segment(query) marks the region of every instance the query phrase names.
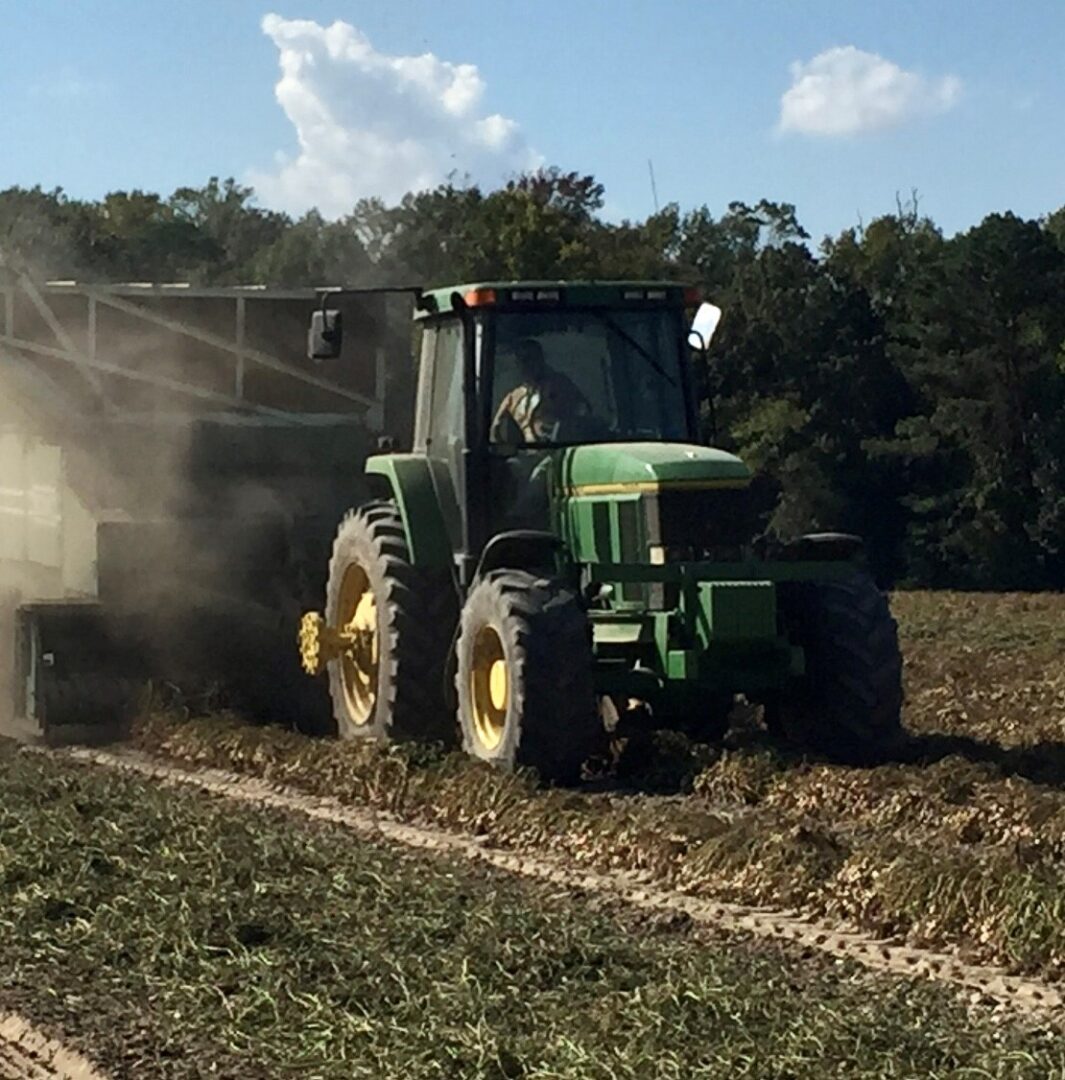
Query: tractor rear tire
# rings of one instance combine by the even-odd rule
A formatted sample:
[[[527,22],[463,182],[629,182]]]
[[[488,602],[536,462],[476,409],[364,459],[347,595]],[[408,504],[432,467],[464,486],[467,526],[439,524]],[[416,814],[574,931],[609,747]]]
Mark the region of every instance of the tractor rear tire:
[[[769,728],[794,742],[841,761],[858,762],[876,760],[902,741],[901,708],[903,700],[902,665],[896,626],[885,597],[869,576],[857,571],[844,579],[782,584],[777,593],[782,624],[791,641],[805,650],[806,675],[766,708],[766,718]]]
[[[463,607],[457,654],[456,685],[464,750],[472,756],[509,770],[531,765],[547,783],[570,784],[579,781],[583,764],[605,744],[605,734],[595,701],[590,625],[576,593],[555,580],[516,570],[493,570],[473,586]]]
[[[361,649],[342,653],[328,664],[329,690],[339,738],[350,739],[454,741],[454,719],[446,707],[444,670],[456,622],[456,592],[448,570],[429,570],[412,565],[403,523],[396,505],[389,502],[371,502],[345,515],[334,542],[327,581],[325,623],[337,631],[358,624],[363,636]]]

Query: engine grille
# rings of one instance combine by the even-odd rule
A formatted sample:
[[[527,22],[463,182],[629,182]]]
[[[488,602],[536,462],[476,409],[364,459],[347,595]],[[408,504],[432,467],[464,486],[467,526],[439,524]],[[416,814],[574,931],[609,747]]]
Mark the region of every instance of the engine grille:
[[[649,544],[663,546],[670,559],[708,559],[716,561],[730,561],[740,558],[762,530],[758,502],[752,490],[748,488],[699,491],[663,491],[647,497],[647,531]]]

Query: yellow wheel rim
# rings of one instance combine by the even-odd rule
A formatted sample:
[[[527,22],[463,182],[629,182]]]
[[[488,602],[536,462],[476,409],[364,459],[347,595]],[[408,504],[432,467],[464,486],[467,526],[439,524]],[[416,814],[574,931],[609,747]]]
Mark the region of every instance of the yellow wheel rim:
[[[344,695],[348,714],[354,724],[363,726],[372,720],[377,698],[379,650],[378,645],[378,623],[376,601],[365,570],[357,564],[352,564],[345,571],[341,586],[337,613],[338,635],[341,640],[340,661]]]
[[[502,642],[496,630],[489,625],[479,630],[474,641],[470,677],[470,693],[474,734],[485,749],[494,750],[502,741],[509,702],[509,676]]]

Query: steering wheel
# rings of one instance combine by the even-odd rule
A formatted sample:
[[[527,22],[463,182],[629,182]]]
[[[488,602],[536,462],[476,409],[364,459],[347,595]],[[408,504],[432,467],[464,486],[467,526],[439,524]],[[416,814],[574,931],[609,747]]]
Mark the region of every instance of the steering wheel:
[[[609,436],[611,432],[609,425],[600,418],[594,415],[589,414],[567,418],[559,423],[559,429],[555,441],[569,443],[592,442],[598,441]]]
[[[545,480],[549,474],[552,462],[552,458],[548,455],[539,461],[529,475],[529,483],[532,484],[541,482]]]

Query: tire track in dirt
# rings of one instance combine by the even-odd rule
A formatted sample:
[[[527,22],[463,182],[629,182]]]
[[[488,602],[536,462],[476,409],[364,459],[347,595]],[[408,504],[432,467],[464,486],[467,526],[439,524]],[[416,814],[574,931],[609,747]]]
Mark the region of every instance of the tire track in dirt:
[[[804,917],[799,912],[753,907],[712,899],[660,887],[630,872],[592,870],[538,851],[491,848],[478,838],[430,826],[409,824],[389,815],[217,769],[189,771],[133,751],[110,752],[79,748],[60,752],[74,760],[135,773],[171,786],[194,787],[204,792],[339,825],[371,840],[381,840],[431,852],[449,852],[508,872],[573,890],[595,893],[642,910],[682,918],[730,932],[778,940],[856,962],[876,972],[905,977],[925,977],[966,992],[970,1003],[995,1003],[1065,1024],[1065,994],[1062,989],[1037,979],[1013,975],[998,967],[968,964],[948,954],[883,939]]]
[[[0,1080],[105,1080],[104,1076],[88,1060],[40,1032],[26,1019],[16,1014],[0,1012]]]

